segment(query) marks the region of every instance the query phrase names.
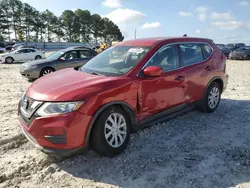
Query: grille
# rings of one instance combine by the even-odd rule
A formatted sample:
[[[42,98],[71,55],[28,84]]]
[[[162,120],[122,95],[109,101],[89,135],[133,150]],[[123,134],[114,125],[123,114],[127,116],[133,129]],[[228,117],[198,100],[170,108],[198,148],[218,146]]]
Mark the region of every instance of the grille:
[[[32,109],[31,110],[32,104],[36,101],[34,100],[26,95],[25,95],[22,100],[22,102],[21,106],[26,112],[30,112]]]
[[[35,101],[35,100],[31,98],[26,95],[24,95],[21,102],[20,109],[21,113],[26,119],[30,119],[36,110],[41,106],[42,102],[38,101]]]

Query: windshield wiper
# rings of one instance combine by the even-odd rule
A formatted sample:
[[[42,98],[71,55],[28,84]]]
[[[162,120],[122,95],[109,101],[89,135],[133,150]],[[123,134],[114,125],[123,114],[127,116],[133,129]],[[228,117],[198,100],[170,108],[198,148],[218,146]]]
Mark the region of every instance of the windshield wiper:
[[[96,72],[92,72],[89,74],[96,75],[101,75]]]

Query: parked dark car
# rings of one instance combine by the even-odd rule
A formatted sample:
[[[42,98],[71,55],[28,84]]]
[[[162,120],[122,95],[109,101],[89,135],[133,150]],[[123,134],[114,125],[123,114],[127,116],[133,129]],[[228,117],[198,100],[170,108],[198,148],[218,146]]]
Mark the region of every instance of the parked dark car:
[[[236,60],[250,60],[250,48],[246,47],[242,47],[240,48],[239,48],[233,51],[229,54],[229,59]]]
[[[242,47],[246,47],[247,46],[243,43],[229,43],[231,44],[227,44],[226,47],[230,49],[232,51],[236,50],[237,49]]]
[[[99,54],[77,70],[71,68],[58,71],[50,74],[39,79],[26,90],[21,99],[18,106],[19,121],[26,137],[38,148],[47,153],[58,155],[65,155],[86,149],[90,146],[102,155],[112,157],[122,153],[128,145],[131,133],[137,130],[154,124],[160,121],[165,121],[187,112],[196,107],[206,113],[210,113],[216,110],[220,103],[221,95],[227,86],[228,78],[226,71],[226,58],[210,39],[180,37],[176,38],[155,38],[139,39],[121,42]],[[115,59],[110,55],[117,51],[125,53],[118,53]]]
[[[231,51],[228,47],[225,46],[227,45],[221,44],[217,44],[217,47],[222,50],[223,54],[228,58],[229,58],[229,53],[230,55]]]
[[[61,50],[57,51],[49,56],[45,59],[41,60],[37,60],[24,63],[21,65],[20,72],[21,74],[31,80],[36,79],[40,77],[48,74],[55,71],[66,68],[76,68],[80,67],[96,55],[92,50],[84,49],[63,49],[65,50]]]
[[[5,47],[6,51],[11,51],[13,47],[14,46],[9,45]]]

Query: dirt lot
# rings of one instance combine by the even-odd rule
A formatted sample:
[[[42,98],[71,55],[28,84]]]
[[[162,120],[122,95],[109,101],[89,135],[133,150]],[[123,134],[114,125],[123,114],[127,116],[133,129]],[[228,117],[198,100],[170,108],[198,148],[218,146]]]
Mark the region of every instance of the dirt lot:
[[[25,89],[30,83],[19,75],[19,64],[8,65],[0,63],[0,124],[0,187],[18,187],[22,188],[33,187],[94,187],[98,188],[105,187],[159,188],[164,187],[190,188],[215,187],[250,187],[250,80],[250,61],[229,61],[227,69],[230,75],[230,82],[217,111],[211,114],[204,114],[197,111],[193,111],[176,119],[157,125],[134,134],[128,147],[124,153],[117,157],[111,159],[98,156],[95,152],[90,151],[86,154],[57,163],[50,160],[46,155],[35,149],[25,138],[22,134],[17,119],[17,103]]]

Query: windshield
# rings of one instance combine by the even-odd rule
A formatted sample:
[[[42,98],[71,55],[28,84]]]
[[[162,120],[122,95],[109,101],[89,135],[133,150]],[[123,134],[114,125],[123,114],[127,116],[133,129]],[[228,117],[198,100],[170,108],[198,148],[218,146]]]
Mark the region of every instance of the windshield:
[[[126,74],[128,72],[136,66],[140,59],[149,51],[150,47],[132,46],[113,46],[98,55],[80,68],[80,71],[95,74],[99,74],[109,76],[118,76]]]
[[[47,57],[48,60],[56,60],[60,57],[66,52],[63,51],[56,51],[56,52],[52,54]]]

